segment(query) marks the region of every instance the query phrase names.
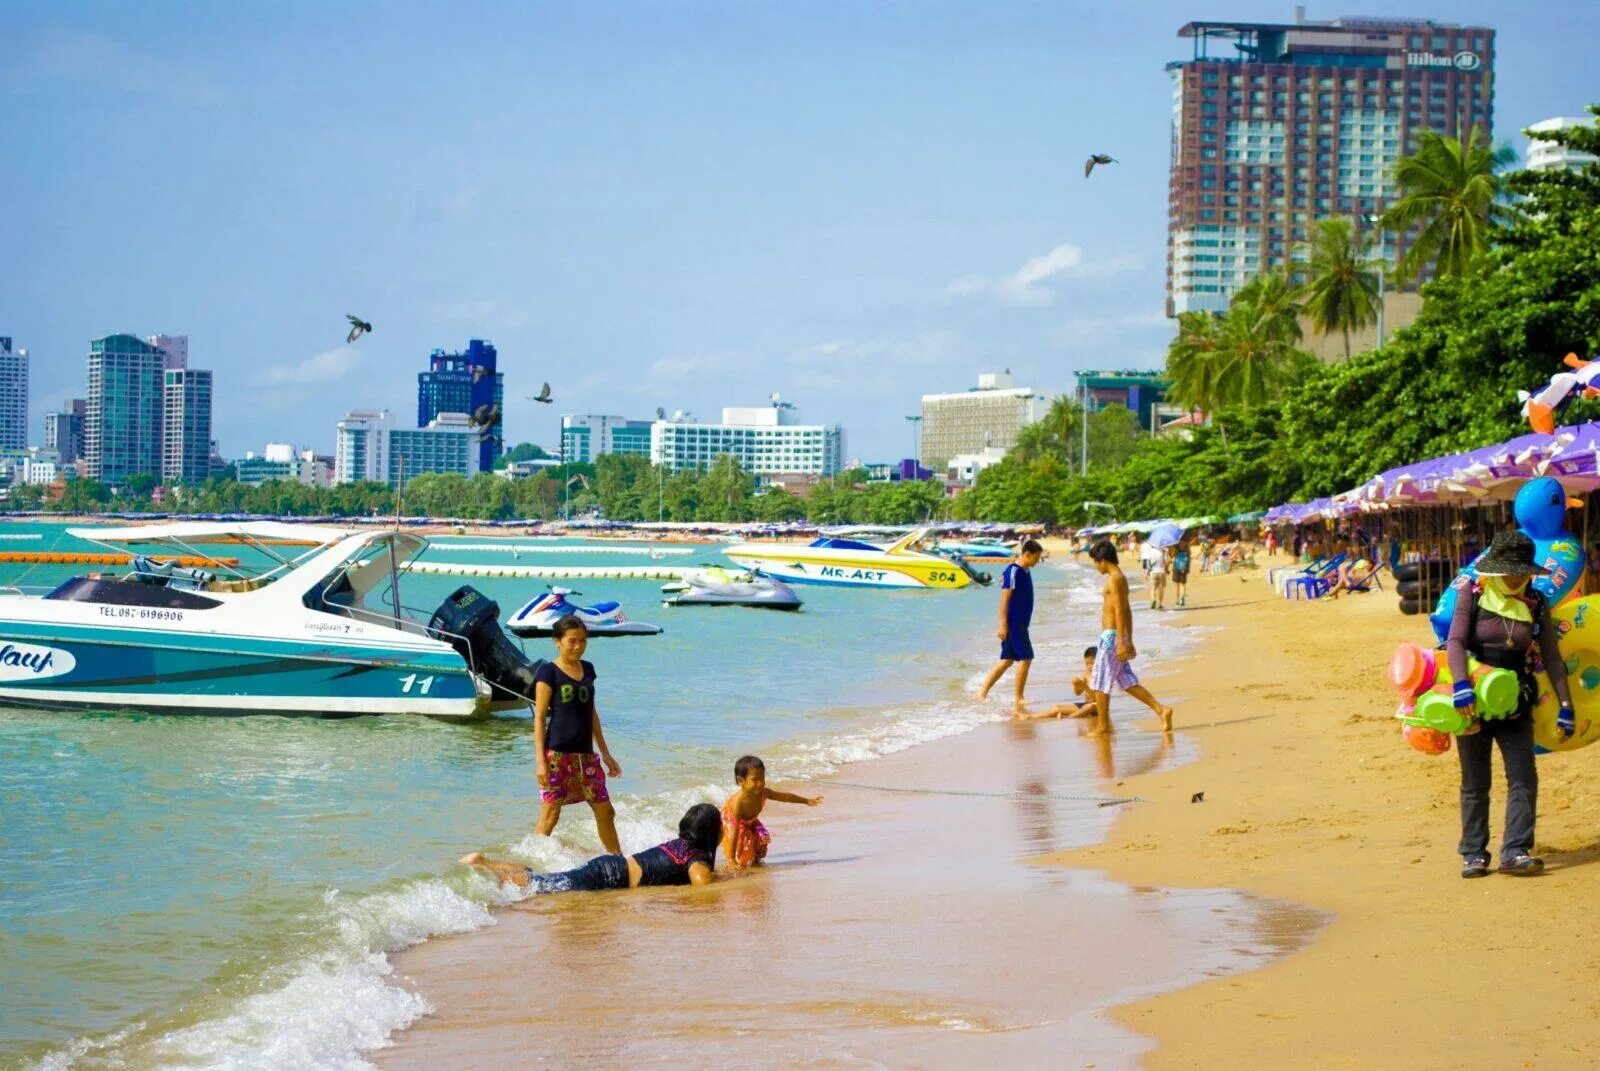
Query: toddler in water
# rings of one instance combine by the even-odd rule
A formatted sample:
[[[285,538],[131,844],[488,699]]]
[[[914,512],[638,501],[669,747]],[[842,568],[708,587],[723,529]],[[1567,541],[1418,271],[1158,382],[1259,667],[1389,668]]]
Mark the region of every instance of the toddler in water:
[[[723,837],[723,852],[730,868],[739,869],[760,864],[768,850],[770,835],[758,818],[765,803],[771,801],[819,806],[823,797],[806,797],[768,789],[765,784],[765,766],[759,757],[747,755],[737,760],[734,771],[739,790],[729,798],[722,809]]]
[[[1084,697],[1084,702],[1059,704],[1035,713],[1019,712],[1012,716],[1019,720],[1033,720],[1053,717],[1058,719],[1064,717],[1072,718],[1094,716],[1098,710],[1088,687],[1088,682],[1093,670],[1093,666],[1097,651],[1097,647],[1089,646],[1083,652],[1084,670],[1083,675],[1073,678],[1072,685],[1074,695]]]

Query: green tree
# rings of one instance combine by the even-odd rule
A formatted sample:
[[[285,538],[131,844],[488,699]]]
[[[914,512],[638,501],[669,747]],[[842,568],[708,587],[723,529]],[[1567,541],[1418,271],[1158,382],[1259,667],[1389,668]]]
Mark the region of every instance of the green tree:
[[[1137,416],[1124,405],[1110,404],[1090,414],[1088,428],[1088,460],[1091,468],[1117,468],[1131,458],[1143,435]],[[1065,472],[1064,467],[1040,470],[1051,472]]]
[[[1402,195],[1382,217],[1383,228],[1402,233],[1421,227],[1396,270],[1399,278],[1410,282],[1431,267],[1436,277],[1459,276],[1469,271],[1488,249],[1492,226],[1509,224],[1515,211],[1502,197],[1504,184],[1501,172],[1516,159],[1513,150],[1506,146],[1493,149],[1485,133],[1476,127],[1468,127],[1465,142],[1427,129],[1419,133],[1415,151],[1396,160],[1393,177]]]
[[[1304,289],[1305,308],[1315,328],[1324,335],[1342,331],[1346,358],[1351,357],[1350,332],[1375,322],[1378,305],[1379,275],[1384,265],[1368,256],[1370,241],[1358,233],[1349,219],[1338,217],[1318,221],[1310,242],[1300,246],[1298,251],[1307,261],[1308,280]]]
[[[1220,344],[1219,317],[1207,311],[1191,311],[1178,314],[1178,332],[1169,344],[1166,360],[1166,375],[1170,384],[1170,396],[1193,413],[1213,414],[1221,403],[1220,385],[1223,362]]]

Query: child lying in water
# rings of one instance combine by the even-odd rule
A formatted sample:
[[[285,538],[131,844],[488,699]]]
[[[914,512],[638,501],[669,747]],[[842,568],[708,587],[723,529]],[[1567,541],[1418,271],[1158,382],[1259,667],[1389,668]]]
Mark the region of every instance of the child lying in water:
[[[725,804],[722,813],[724,853],[730,868],[739,869],[760,864],[768,850],[770,835],[758,818],[766,801],[774,801],[818,806],[823,797],[806,797],[765,788],[765,765],[758,757],[747,755],[736,761],[735,776],[739,789]]]
[[[1093,716],[1097,712],[1093,697],[1088,688],[1088,681],[1093,668],[1097,648],[1090,646],[1084,652],[1084,675],[1072,679],[1073,695],[1084,697],[1085,701],[1061,704],[1036,712],[1018,712],[1012,716],[1019,720],[1035,720],[1053,717],[1058,719],[1064,717],[1072,718]]]
[[[680,819],[679,837],[631,856],[609,854],[596,857],[580,867],[554,874],[537,873],[520,864],[489,859],[477,851],[460,859],[463,864],[486,869],[502,882],[541,892],[595,891],[663,885],[704,885],[712,881],[716,853],[722,834],[722,821],[715,808],[709,804],[695,804]]]

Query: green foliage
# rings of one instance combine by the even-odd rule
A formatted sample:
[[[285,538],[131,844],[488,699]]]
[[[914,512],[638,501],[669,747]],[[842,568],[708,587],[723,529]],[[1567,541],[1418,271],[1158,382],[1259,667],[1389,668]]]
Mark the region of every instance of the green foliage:
[[[500,470],[515,462],[531,460],[542,460],[551,456],[541,447],[528,441],[518,444],[496,458],[494,464],[494,470]]]
[[[1350,332],[1375,322],[1379,307],[1379,273],[1384,270],[1383,265],[1369,256],[1371,242],[1357,231],[1349,218],[1331,218],[1318,221],[1311,241],[1300,248],[1308,263],[1308,280],[1303,293],[1305,310],[1317,331],[1324,335],[1342,332],[1346,359],[1351,355]]]

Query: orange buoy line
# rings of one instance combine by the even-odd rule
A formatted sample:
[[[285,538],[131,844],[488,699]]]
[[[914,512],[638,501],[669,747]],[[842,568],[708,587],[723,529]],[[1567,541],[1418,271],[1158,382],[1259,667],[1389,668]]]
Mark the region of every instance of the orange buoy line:
[[[104,553],[0,551],[0,563],[129,565],[133,560],[134,555]],[[239,563],[237,558],[209,558],[190,556],[162,555],[151,555],[152,560],[162,563],[173,563],[184,567],[203,568],[218,566],[236,567]]]

